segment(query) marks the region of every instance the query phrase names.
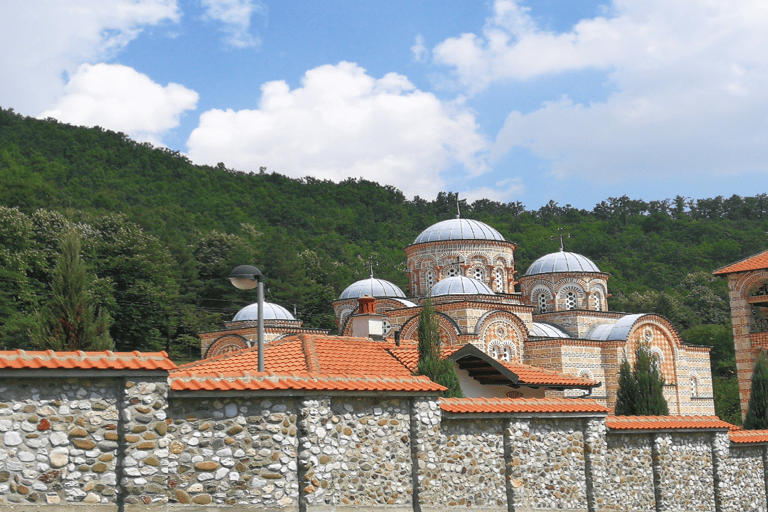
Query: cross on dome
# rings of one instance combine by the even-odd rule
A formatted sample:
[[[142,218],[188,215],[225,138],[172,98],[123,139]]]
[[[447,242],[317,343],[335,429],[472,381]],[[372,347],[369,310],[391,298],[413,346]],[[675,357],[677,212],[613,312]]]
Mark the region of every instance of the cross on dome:
[[[569,232],[566,236],[563,233],[563,228],[558,228],[559,234],[558,236],[551,236],[550,238],[551,240],[555,240],[559,239],[560,243],[560,252],[564,252],[564,238],[570,238],[571,236]]]

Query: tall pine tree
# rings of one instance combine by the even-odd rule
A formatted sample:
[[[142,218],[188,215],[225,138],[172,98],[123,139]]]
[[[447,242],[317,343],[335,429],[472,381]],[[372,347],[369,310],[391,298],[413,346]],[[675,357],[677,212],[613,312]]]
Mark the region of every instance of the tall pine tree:
[[[748,411],[744,423],[744,428],[749,430],[764,429],[768,429],[768,358],[765,351],[761,351],[757,358],[752,377],[750,399],[748,407]]]
[[[615,415],[660,416],[669,414],[667,402],[663,395],[664,378],[661,374],[658,363],[652,354],[647,344],[639,344],[635,351],[635,361],[630,373],[630,366],[626,358],[622,361],[619,374],[619,386],[615,411]]]
[[[113,345],[109,333],[109,320],[106,314],[95,315],[93,303],[93,295],[91,283],[93,276],[89,276],[85,265],[80,256],[80,238],[74,229],[70,229],[62,237],[60,247],[61,253],[57,260],[53,275],[51,299],[41,312],[37,327],[33,334],[33,341],[38,348],[60,351],[89,350],[109,350]]]
[[[441,342],[439,332],[439,323],[430,297],[427,297],[422,305],[422,310],[420,314],[418,328],[418,338],[419,358],[417,374],[427,376],[431,380],[448,388],[442,393],[442,397],[462,397],[456,364],[451,359],[443,359],[441,355]]]

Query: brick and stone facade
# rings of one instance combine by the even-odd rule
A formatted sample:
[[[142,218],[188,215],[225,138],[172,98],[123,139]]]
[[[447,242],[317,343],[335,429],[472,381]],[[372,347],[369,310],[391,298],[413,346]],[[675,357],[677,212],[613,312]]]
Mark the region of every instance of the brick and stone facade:
[[[761,350],[768,350],[768,250],[717,270],[713,274],[726,277],[728,281],[731,315],[742,417],[746,415],[748,407],[752,376],[756,358]]]

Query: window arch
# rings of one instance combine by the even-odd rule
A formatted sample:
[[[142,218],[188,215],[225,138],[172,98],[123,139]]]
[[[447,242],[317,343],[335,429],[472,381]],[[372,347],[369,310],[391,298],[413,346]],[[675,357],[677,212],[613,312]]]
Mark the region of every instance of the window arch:
[[[690,384],[691,398],[695,398],[699,396],[699,380],[698,378],[695,374],[690,376]]]
[[[446,269],[445,272],[446,277],[455,277],[460,275],[459,267],[455,266],[451,266]]]
[[[483,282],[484,282],[484,274],[485,274],[482,268],[480,267],[476,267],[471,270],[471,277],[476,280]]]
[[[600,291],[596,290],[594,290],[592,294],[593,309],[596,311],[602,311],[602,295]]]
[[[517,349],[514,343],[510,341],[494,341],[489,344],[488,353],[491,357],[497,360],[507,362],[511,362],[516,360],[517,353]]]
[[[435,281],[435,274],[434,270],[430,269],[431,270],[428,270],[426,274],[425,279],[426,288],[428,293],[431,292],[433,285],[434,287]]]
[[[572,290],[568,290],[565,295],[565,310],[572,310],[576,309],[577,301],[576,293]]]
[[[494,271],[494,291],[497,293],[504,293],[504,284],[503,280],[504,280],[503,270],[498,266]]]
[[[548,313],[548,307],[547,294],[542,292],[537,295],[537,313]]]

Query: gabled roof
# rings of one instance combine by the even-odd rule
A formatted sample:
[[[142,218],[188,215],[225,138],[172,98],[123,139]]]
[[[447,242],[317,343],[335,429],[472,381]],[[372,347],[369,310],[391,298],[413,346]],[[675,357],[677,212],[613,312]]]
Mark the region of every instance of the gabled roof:
[[[583,412],[598,413],[609,413],[609,409],[592,400],[586,399],[561,399],[547,398],[543,399],[529,398],[446,398],[440,398],[440,406],[443,411],[453,413],[479,414],[484,413],[575,413]]]
[[[606,419],[606,426],[613,430],[658,430],[681,429],[721,429],[730,430],[734,426],[721,420],[716,416],[611,416]]]
[[[713,272],[713,275],[725,275],[733,273],[764,269],[768,269],[768,250],[761,252],[747,257],[734,263],[727,265],[718,269]]]
[[[90,352],[76,351],[72,352],[34,351],[14,350],[16,351],[0,351],[0,369],[29,370],[45,369],[50,370],[132,370],[155,371],[169,371],[174,370],[178,367],[169,359],[166,352],[147,353],[133,352],[114,352],[110,351]]]
[[[390,354],[387,349],[394,347],[394,343],[375,341],[365,338],[308,334],[298,334],[265,344],[264,359],[266,370],[278,374],[309,372],[330,375],[350,375],[391,377],[410,376],[412,372]],[[179,369],[200,372],[224,373],[229,372],[255,372],[258,365],[258,347],[253,347],[245,350],[184,365]]]
[[[387,342],[373,341],[366,338],[300,334],[266,344],[264,351],[264,362],[267,372],[257,374],[258,362],[258,351],[257,347],[185,365],[171,375],[172,389],[177,390],[221,391],[282,389],[286,390],[363,391],[425,391],[438,392],[446,389],[422,376],[413,376],[411,371],[388,351],[396,345]]]
[[[519,363],[505,362],[496,360],[473,345],[468,344],[454,352],[448,357],[457,362],[460,369],[467,371],[470,376],[482,384],[491,385],[510,385],[514,387],[527,386],[534,386],[561,389],[589,389],[600,386],[600,382],[594,382],[580,377],[562,374],[557,372]]]

